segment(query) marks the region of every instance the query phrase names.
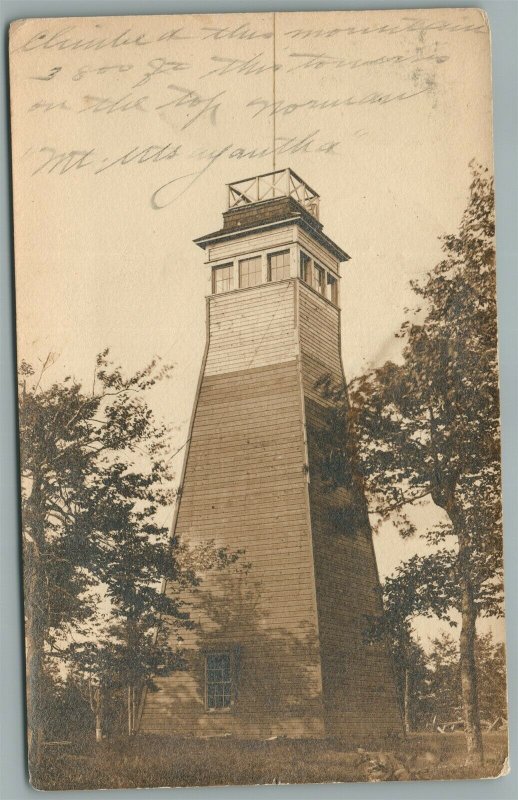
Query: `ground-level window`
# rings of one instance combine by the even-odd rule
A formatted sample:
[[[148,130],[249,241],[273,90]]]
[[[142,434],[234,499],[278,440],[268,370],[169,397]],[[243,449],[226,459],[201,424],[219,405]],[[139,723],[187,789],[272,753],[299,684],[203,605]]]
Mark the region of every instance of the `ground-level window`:
[[[327,278],[327,282],[330,288],[330,298],[332,302],[336,305],[338,305],[338,280],[328,272]]]
[[[232,661],[230,652],[222,652],[206,655],[206,701],[208,709],[221,709],[230,707],[232,699]]]
[[[232,288],[233,270],[233,264],[228,264],[213,268],[212,278],[213,280],[213,293],[217,294],[228,291]]]
[[[275,281],[289,278],[290,274],[290,250],[268,255],[268,281]]]
[[[244,288],[254,286],[262,282],[262,260],[260,256],[241,260],[239,263],[239,287]]]

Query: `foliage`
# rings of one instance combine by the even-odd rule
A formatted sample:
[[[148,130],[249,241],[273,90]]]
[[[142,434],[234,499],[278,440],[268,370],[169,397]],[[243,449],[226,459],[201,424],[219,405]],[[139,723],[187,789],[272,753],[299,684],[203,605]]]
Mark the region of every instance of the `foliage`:
[[[443,633],[432,641],[432,649],[428,657],[430,685],[430,692],[433,699],[433,711],[438,721],[445,722],[460,719],[462,711],[462,694],[459,664],[459,648],[458,643],[451,634]],[[507,718],[507,706],[505,656],[505,648],[503,643],[494,641],[490,632],[477,637],[475,650],[479,682],[479,702],[481,717],[489,725],[499,718]]]
[[[402,620],[416,613],[433,614],[451,619],[450,608],[461,612],[461,654],[464,709],[470,756],[481,761],[482,749],[476,700],[475,627],[477,616],[502,614],[502,552],[500,486],[500,454],[494,235],[494,204],[493,181],[486,169],[474,164],[469,201],[457,234],[443,237],[444,258],[422,281],[411,284],[420,303],[409,313],[399,333],[403,343],[401,363],[388,362],[355,381],[349,389],[333,386],[324,376],[320,384],[324,395],[335,400],[335,431],[342,432],[342,443],[333,462],[324,465],[330,482],[351,482],[343,464],[351,464],[367,492],[370,509],[382,519],[394,518],[403,537],[417,532],[407,509],[425,499],[443,510],[446,522],[423,534],[435,548],[433,555],[413,559],[401,568],[398,576],[400,596],[405,603]]]
[[[328,375],[318,382],[323,395],[336,401],[329,417],[327,433],[333,446],[322,471],[331,485],[350,485],[352,474],[359,473],[368,494],[370,511],[386,519],[426,497],[453,516],[458,509],[471,540],[471,551],[479,553],[480,586],[501,575],[500,452],[494,247],[494,211],[493,182],[486,169],[474,166],[470,200],[458,234],[443,237],[444,258],[423,281],[411,284],[421,303],[410,312],[398,335],[405,340],[401,364],[389,362],[354,381],[348,388],[333,385]],[[427,534],[438,545],[452,533],[452,524],[446,524]],[[397,521],[405,536],[415,533],[415,526],[402,515]]]
[[[43,390],[40,378],[28,387],[27,376],[34,375],[33,369],[22,361],[19,412],[23,534],[27,556],[37,558],[42,592],[36,603],[41,607],[44,639],[52,648],[71,622],[83,622],[94,612],[94,599],[85,594],[88,588],[107,578],[110,570],[108,559],[115,551],[122,526],[129,526],[140,540],[144,534],[162,538],[168,531],[154,521],[155,511],[171,502],[171,492],[161,487],[168,484],[169,473],[166,461],[166,429],[156,424],[141,395],[168,372],[153,363],[127,380],[119,369],[109,365],[106,351],[97,358],[94,386],[91,393],[85,393],[78,382],[68,378]],[[131,463],[131,456],[141,455],[144,445],[151,460],[146,473]],[[133,510],[135,503],[141,503],[140,511]],[[155,564],[150,562],[149,575],[154,571]],[[163,550],[156,548],[154,561]]]
[[[479,676],[479,696],[480,710],[482,719],[492,722],[497,716],[507,720],[507,690],[505,645],[501,642],[495,643],[492,638],[491,633],[477,637],[476,654]]]
[[[167,428],[156,421],[144,397],[156,382],[167,377],[170,369],[154,362],[128,378],[108,360],[108,350],[97,357],[91,392],[71,377],[45,388],[42,379],[53,361],[49,356],[37,378],[32,367],[23,361],[20,370],[20,445],[22,480],[22,512],[26,593],[26,629],[29,681],[28,697],[30,729],[40,731],[45,721],[45,693],[57,697],[61,690],[49,660],[66,664],[75,686],[85,694],[100,727],[108,695],[129,687],[134,718],[137,692],[146,684],[181,665],[181,655],[170,632],[191,624],[179,596],[180,588],[197,583],[196,565],[220,566],[237,557],[208,545],[186,557],[186,548],[169,541],[169,527],[158,520],[173,500]],[[172,587],[167,593],[161,592],[161,579],[167,579]]]
[[[460,719],[462,715],[462,703],[461,680],[459,664],[459,653],[458,642],[449,634],[444,632],[432,640],[432,649],[429,655],[430,677],[430,691],[433,698],[433,704],[434,722],[439,723],[451,722]]]

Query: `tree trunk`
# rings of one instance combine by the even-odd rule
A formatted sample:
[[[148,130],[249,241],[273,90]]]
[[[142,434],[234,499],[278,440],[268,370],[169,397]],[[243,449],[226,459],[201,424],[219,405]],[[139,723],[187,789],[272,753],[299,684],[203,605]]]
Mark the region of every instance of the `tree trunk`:
[[[26,597],[25,634],[27,679],[26,688],[27,716],[28,746],[28,755],[29,767],[32,771],[38,767],[41,753],[40,746],[44,737],[41,707],[43,701],[42,694],[43,644],[42,627],[40,623],[38,609],[29,609],[28,598],[36,596],[37,592],[33,587],[39,582],[33,571],[25,584]]]
[[[33,769],[37,767],[40,755],[40,744],[43,737],[41,715],[39,709],[41,705],[41,683],[43,644],[42,627],[39,619],[40,615],[36,604],[29,602],[29,598],[34,598],[37,603],[39,581],[37,574],[38,565],[34,563],[34,558],[26,553],[28,549],[35,549],[29,545],[26,549],[24,572],[25,570],[25,637],[27,676],[26,693],[27,709],[28,753],[29,766]]]
[[[473,594],[472,582],[467,570],[465,574],[460,576],[461,600],[461,614],[462,618],[460,638],[460,665],[464,723],[467,745],[467,763],[473,766],[482,766],[484,759],[478,702],[477,679],[475,656],[476,624],[477,614]]]
[[[101,742],[103,738],[104,705],[103,700],[103,690],[101,686],[92,686],[92,680],[90,679],[88,684],[89,690],[90,707],[93,713],[95,721],[95,734],[96,742]]]
[[[131,685],[128,685],[127,690],[127,698],[128,720],[128,735],[131,736],[133,731],[133,716],[134,712],[133,707],[133,696],[132,689]]]
[[[103,691],[101,687],[96,687],[94,692],[95,716],[96,742],[101,742],[103,738],[103,723],[104,719],[103,696]]]
[[[132,717],[132,734],[134,734],[136,729],[136,725],[137,703],[137,693],[136,688],[134,685],[132,688],[132,706],[133,710]]]
[[[404,695],[404,721],[405,733],[408,734],[411,732],[412,728],[411,703],[411,676],[408,666],[405,670]]]
[[[28,731],[28,760],[30,770],[37,769],[40,758],[40,746],[44,737],[42,710],[43,700],[43,662],[46,621],[45,609],[46,603],[43,558],[45,547],[45,517],[40,478],[35,475],[33,481],[33,488],[25,509],[22,532],[23,542],[24,605],[25,627],[27,725]]]
[[[477,611],[474,598],[474,591],[471,574],[470,543],[460,511],[456,507],[448,510],[458,541],[458,558],[461,620],[460,645],[460,669],[464,728],[467,747],[467,765],[475,767],[482,766],[484,762],[483,745],[480,721],[475,653]]]
[[[100,710],[96,712],[95,719],[96,738],[96,742],[101,742],[103,738],[102,715]]]
[[[136,677],[134,672],[130,667],[127,677],[128,682],[127,687],[127,703],[128,725],[128,735],[131,737],[135,729],[135,683]],[[131,665],[137,646],[137,637],[134,611],[132,608],[125,626],[126,650],[130,665]]]

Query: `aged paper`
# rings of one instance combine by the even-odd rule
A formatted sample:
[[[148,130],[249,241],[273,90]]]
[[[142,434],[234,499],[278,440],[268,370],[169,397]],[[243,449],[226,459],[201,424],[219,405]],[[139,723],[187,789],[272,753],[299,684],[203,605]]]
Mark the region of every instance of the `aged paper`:
[[[37,788],[60,789],[248,783],[442,779],[495,776],[506,771],[507,729],[501,542],[499,421],[496,334],[490,35],[486,16],[476,8],[392,11],[230,14],[20,20],[10,30],[11,111],[30,773]]]

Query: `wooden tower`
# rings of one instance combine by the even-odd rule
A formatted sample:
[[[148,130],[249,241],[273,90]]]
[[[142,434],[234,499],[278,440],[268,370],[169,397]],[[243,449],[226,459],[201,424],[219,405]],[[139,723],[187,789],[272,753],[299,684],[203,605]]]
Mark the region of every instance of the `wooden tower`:
[[[365,635],[367,617],[381,612],[380,592],[371,534],[366,513],[352,513],[364,500],[345,487],[330,489],[322,475],[328,402],[316,384],[326,374],[337,384],[344,380],[340,348],[339,265],[350,257],[325,234],[318,218],[318,195],[288,168],[228,185],[229,201],[222,229],[194,241],[206,251],[210,286],[207,301],[207,342],[194,409],[174,531],[181,540],[194,544],[213,540],[216,545],[245,551],[234,567],[209,571],[187,598],[195,628],[184,636],[188,668],[157,681],[158,692],[148,692],[141,706],[140,731],[181,735],[263,737],[282,735],[297,737],[347,736],[357,739],[402,731],[391,663],[384,643],[369,643]]]

